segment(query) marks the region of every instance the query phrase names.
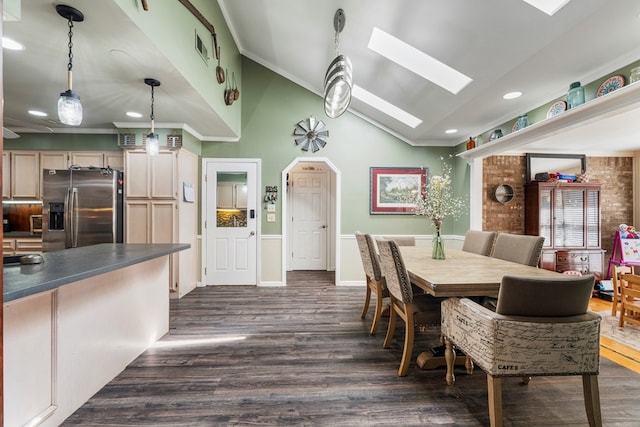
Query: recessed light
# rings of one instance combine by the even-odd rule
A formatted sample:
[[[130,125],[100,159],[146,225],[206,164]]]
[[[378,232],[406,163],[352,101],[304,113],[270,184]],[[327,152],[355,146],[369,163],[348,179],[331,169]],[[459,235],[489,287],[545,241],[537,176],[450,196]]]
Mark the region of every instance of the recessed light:
[[[2,37],[2,47],[11,50],[25,50],[25,46],[18,42],[14,40],[7,37]]]
[[[458,132],[458,129],[449,129],[444,132],[447,134],[453,134]]]
[[[134,112],[129,111],[131,112],[126,112],[126,115],[133,118],[140,118],[144,116],[140,113]]]
[[[438,85],[452,93],[456,94],[470,83],[472,79],[456,70],[419,50],[403,41],[383,31],[378,28],[374,27],[369,42],[368,47],[372,50],[428,80]]]
[[[518,91],[512,91],[514,92],[505,93],[507,94],[503,95],[503,99],[507,100],[512,99],[518,98],[518,97],[522,96],[522,92]]]
[[[559,10],[571,0],[522,0],[524,1],[532,6],[545,13],[552,16]]]
[[[48,116],[48,114],[44,112],[37,110],[28,110],[28,113],[31,115],[39,117],[44,117]]]
[[[412,128],[416,127],[422,123],[422,120],[401,109],[379,97],[354,84],[352,90],[352,96],[358,99],[401,122]]]

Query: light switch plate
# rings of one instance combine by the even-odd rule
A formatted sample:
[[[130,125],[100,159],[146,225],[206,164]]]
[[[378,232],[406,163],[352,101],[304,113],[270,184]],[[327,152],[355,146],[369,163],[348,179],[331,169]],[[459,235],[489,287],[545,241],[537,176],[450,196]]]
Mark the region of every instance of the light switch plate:
[[[275,222],[276,220],[276,215],[273,213],[268,213],[267,216],[267,222]]]
[[[268,204],[267,207],[267,212],[276,212],[276,205],[274,204]]]

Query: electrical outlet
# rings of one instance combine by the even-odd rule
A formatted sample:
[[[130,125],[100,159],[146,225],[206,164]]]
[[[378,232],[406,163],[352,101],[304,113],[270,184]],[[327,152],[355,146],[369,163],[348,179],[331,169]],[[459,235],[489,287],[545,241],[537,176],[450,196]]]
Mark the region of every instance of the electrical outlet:
[[[267,212],[276,212],[276,205],[274,204],[268,204],[267,207]]]
[[[267,216],[267,222],[274,222],[276,221],[276,217],[275,213],[268,213]]]

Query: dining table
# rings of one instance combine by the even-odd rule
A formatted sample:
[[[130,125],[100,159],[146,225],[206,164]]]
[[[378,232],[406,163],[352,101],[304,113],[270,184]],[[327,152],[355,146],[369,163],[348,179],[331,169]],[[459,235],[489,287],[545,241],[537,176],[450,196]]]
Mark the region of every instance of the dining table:
[[[464,251],[451,249],[447,249],[445,259],[433,259],[431,246],[401,246],[400,249],[404,263],[412,283],[428,294],[438,297],[497,297],[503,276],[511,275],[546,278],[557,278],[561,273]],[[452,368],[444,358],[444,345],[421,353],[417,356],[417,366],[422,369],[432,369],[446,365],[448,373]],[[464,364],[470,374],[473,368],[471,362],[465,356],[456,354],[454,361],[455,365]]]

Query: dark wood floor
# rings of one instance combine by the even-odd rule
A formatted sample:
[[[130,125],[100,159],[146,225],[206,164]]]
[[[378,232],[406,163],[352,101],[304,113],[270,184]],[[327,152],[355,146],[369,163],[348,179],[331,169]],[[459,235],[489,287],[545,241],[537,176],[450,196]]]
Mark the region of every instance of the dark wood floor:
[[[134,425],[173,426],[266,426],[283,425],[306,426],[356,426],[367,425],[488,426],[486,377],[480,370],[469,376],[458,368],[456,385],[446,386],[443,370],[424,371],[412,366],[407,377],[399,378],[396,373],[400,360],[403,329],[400,321],[393,348],[382,349],[386,318],[376,336],[369,336],[371,314],[363,321],[359,317],[364,295],[363,287],[334,287],[332,275],[298,272],[288,276],[288,287],[214,287],[198,288],[181,299],[171,301],[171,331],[155,346],[147,351],[68,419],[63,425],[101,426]],[[505,426],[586,426],[587,422],[583,404],[581,381],[578,377],[544,377],[534,379],[525,387],[516,379],[505,381],[504,392]],[[640,375],[601,358],[600,389],[604,426],[640,426]],[[416,349],[425,349],[437,342],[437,331],[417,334]]]

